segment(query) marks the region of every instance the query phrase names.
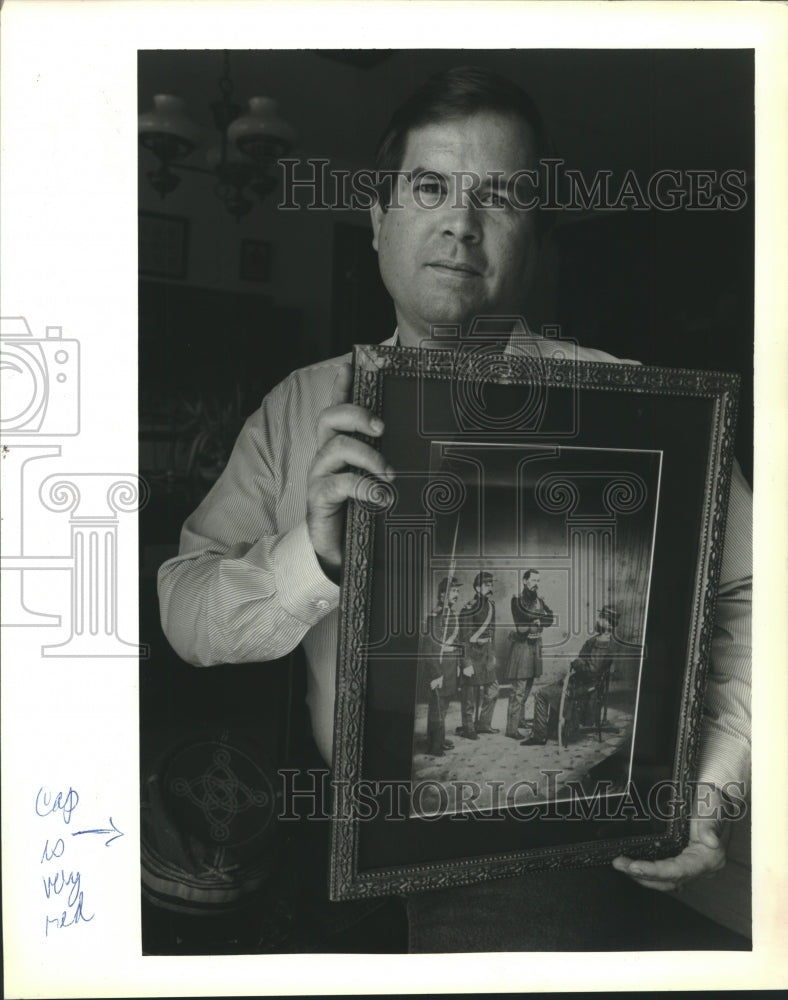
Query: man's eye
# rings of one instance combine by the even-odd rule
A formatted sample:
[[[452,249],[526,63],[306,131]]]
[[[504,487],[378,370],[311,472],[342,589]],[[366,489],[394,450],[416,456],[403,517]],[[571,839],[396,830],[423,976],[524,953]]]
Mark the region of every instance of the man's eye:
[[[503,192],[489,191],[487,194],[482,196],[482,203],[485,207],[500,208],[504,208],[509,206],[508,200]]]
[[[424,175],[415,179],[413,189],[415,198],[418,205],[423,208],[439,207],[446,199],[446,185],[440,178],[433,175]]]

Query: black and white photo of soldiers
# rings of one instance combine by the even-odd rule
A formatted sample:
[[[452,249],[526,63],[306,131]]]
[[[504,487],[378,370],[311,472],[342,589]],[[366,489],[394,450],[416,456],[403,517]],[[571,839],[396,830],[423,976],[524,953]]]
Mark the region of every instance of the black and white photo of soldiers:
[[[511,615],[516,629],[509,634],[510,647],[506,668],[506,679],[511,685],[507,717],[506,736],[515,739],[522,739],[524,735],[519,729],[525,725],[524,709],[535,679],[543,674],[542,651],[542,630],[554,623],[554,614],[538,593],[539,573],[538,569],[527,569],[523,575],[523,587],[521,593],[511,598]]]

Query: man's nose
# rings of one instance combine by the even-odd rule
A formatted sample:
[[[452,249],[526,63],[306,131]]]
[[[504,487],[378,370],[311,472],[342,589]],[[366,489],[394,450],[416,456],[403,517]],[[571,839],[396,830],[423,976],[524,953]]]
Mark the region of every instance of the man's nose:
[[[451,203],[445,208],[445,215],[443,221],[444,226],[443,230],[444,234],[465,243],[476,243],[481,241],[482,235],[482,229],[479,211],[466,196],[460,200]]]

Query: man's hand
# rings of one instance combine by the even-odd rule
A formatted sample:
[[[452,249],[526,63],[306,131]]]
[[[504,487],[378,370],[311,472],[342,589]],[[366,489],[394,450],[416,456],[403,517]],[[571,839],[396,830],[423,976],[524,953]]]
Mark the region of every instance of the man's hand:
[[[464,676],[469,678],[474,676],[475,671],[473,665],[468,665],[463,668],[462,672]]]
[[[724,803],[720,792],[715,788],[704,788],[694,804],[694,813],[690,823],[689,845],[676,857],[655,861],[634,860],[620,855],[612,861],[613,867],[626,874],[645,887],[663,891],[679,890],[684,884],[698,877],[709,877],[724,867],[726,855],[726,833],[724,819]]]
[[[355,432],[378,438],[383,431],[383,423],[362,407],[346,402],[352,379],[352,371],[349,365],[344,365],[333,392],[332,405],[320,413],[317,430],[318,448],[307,475],[307,525],[311,542],[322,568],[330,578],[338,582],[342,560],[342,535],[344,506],[347,499],[353,497],[374,503],[373,483],[348,467],[354,467],[389,481],[393,478],[393,472],[379,452],[367,444],[348,435]]]
[[[435,690],[443,686],[443,676],[438,676],[440,677],[435,678],[430,681],[430,686],[431,690]]]

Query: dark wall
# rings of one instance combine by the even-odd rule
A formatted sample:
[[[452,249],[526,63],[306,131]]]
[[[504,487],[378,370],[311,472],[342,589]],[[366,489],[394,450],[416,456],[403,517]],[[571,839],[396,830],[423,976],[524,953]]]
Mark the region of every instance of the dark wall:
[[[751,197],[741,211],[682,211],[602,215],[594,220],[558,229],[559,271],[558,319],[564,333],[582,344],[654,365],[738,372],[742,378],[736,454],[749,481],[752,477],[754,203]]]

